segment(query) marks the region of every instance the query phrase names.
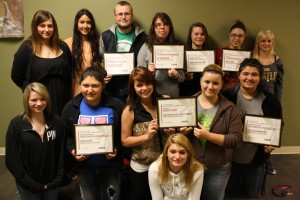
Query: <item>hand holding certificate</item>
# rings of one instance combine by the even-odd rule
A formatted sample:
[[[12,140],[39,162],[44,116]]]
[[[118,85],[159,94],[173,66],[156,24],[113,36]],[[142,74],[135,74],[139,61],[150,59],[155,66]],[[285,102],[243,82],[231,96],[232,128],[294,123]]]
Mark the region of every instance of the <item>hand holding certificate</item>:
[[[196,111],[196,97],[186,97],[184,98],[170,98],[158,99],[158,104],[157,102],[158,108],[158,124],[160,128],[179,127],[190,127],[197,126]]]
[[[184,47],[183,45],[154,45],[153,48],[153,59],[156,69],[168,69],[172,68],[179,69],[183,69]]]
[[[223,49],[222,65],[222,69],[225,71],[238,71],[240,63],[246,58],[250,58],[251,51],[232,50],[227,49]]]
[[[281,119],[269,118],[259,116],[245,115],[244,127],[243,140],[245,142],[261,144],[279,147],[280,146],[281,134],[281,129],[282,121]]]
[[[113,128],[112,124],[96,124],[92,125],[74,125],[75,135],[75,154],[78,155],[82,155],[103,154],[110,153],[114,152],[113,143]]]
[[[105,68],[107,72],[108,75],[125,75],[130,74],[134,67],[134,53],[125,53],[121,52],[123,53],[105,53],[104,56],[104,60]]]

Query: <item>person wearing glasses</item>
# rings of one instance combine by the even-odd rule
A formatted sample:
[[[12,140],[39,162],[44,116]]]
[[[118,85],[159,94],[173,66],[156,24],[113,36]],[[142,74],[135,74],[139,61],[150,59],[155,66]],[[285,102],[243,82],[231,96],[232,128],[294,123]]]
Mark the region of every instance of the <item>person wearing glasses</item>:
[[[142,29],[133,23],[133,9],[131,5],[126,1],[119,1],[115,6],[114,10],[115,24],[109,29],[102,33],[100,41],[100,51],[102,55],[108,52],[134,52],[134,67],[138,66],[137,65],[137,55],[146,38],[146,35],[143,29]],[[114,76],[108,75],[105,80],[106,84],[106,90],[109,95],[116,97],[123,101],[125,104],[127,96],[128,75]]]
[[[257,59],[250,59],[246,58],[240,65],[238,73],[239,80],[239,84],[223,92],[223,95],[237,106],[241,113],[241,118],[243,122],[245,114],[258,115],[266,117],[277,118],[282,119],[282,109],[280,103],[276,97],[265,89],[262,84],[263,74],[263,67]],[[265,164],[274,148],[273,146],[245,143],[242,144],[233,155],[231,176],[228,185],[227,190],[228,194],[245,196],[252,198],[259,197],[260,192],[264,190],[265,176],[266,175]]]
[[[216,64],[222,66],[222,55],[223,57],[222,50],[224,49],[241,50],[246,34],[246,27],[242,21],[238,20],[231,26],[229,33],[229,40],[230,42],[229,46],[219,49],[216,50]],[[238,83],[239,82],[237,74],[237,72],[225,72],[224,75],[224,82],[223,86],[222,91],[224,91],[232,87]]]
[[[160,94],[167,95],[171,97],[179,97],[179,83],[185,81],[185,75],[183,70],[177,70],[171,67],[171,65],[169,69],[163,69],[157,70],[152,58],[153,52],[153,45],[176,45],[181,44],[175,39],[174,28],[172,22],[170,18],[166,13],[161,12],[155,14],[152,20],[151,26],[150,27],[149,34],[145,43],[141,48],[138,55],[138,66],[148,67],[149,70],[154,74],[157,84],[157,90]]]
[[[121,116],[123,108],[123,104],[119,99],[108,96],[104,91],[104,79],[107,74],[104,68],[100,66],[98,61],[91,66],[84,70],[81,75],[80,80],[81,93],[71,99],[66,105],[63,110],[62,119],[66,132],[67,142],[67,149],[79,163],[78,170],[78,176],[81,195],[82,199],[87,199],[96,200],[100,199],[107,200],[116,200],[120,199],[121,187],[120,179],[121,175],[121,156],[122,152],[120,131],[121,127]],[[73,138],[73,124],[107,124],[113,124],[113,140],[115,148],[112,153],[87,155],[77,155],[75,151],[75,138]]]

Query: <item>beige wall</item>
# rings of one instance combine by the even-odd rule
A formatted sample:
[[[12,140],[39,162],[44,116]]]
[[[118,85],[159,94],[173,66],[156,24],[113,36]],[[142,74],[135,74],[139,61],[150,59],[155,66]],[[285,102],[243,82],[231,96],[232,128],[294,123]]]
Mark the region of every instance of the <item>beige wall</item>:
[[[276,40],[275,50],[282,60],[284,65],[285,71],[283,97],[283,111],[285,124],[282,141],[282,145],[289,146],[300,146],[300,140],[299,128],[300,120],[300,108],[299,103],[300,97],[299,90],[300,80],[298,74],[300,74],[298,55],[300,30],[300,0],[272,1],[268,0],[264,1],[258,0],[247,1],[239,0],[170,0],[153,0],[149,1],[137,0],[128,1],[133,5],[134,11],[134,17],[139,24],[148,32],[152,17],[157,12],[163,11],[169,14],[173,22],[176,34],[181,41],[185,41],[188,30],[190,24],[196,21],[202,22],[208,27],[210,47],[215,48],[222,47],[228,44],[228,30],[235,19],[239,18],[246,24],[248,36],[246,39],[246,46],[250,48],[255,38],[256,33],[262,29],[270,29],[274,32]],[[24,13],[25,39],[30,35],[30,23],[34,13],[40,9],[48,10],[54,15],[58,23],[61,38],[64,39],[71,36],[74,16],[77,11],[82,8],[88,8],[94,15],[99,30],[102,32],[111,26],[114,21],[113,16],[113,7],[117,1],[107,0],[53,0],[49,1],[43,0],[24,0]],[[0,39],[0,92],[1,96],[0,119],[0,147],[5,146],[5,136],[7,127],[10,119],[22,111],[22,102],[20,89],[15,86],[10,78],[10,72],[13,60],[14,53],[20,45],[23,40],[11,39]]]

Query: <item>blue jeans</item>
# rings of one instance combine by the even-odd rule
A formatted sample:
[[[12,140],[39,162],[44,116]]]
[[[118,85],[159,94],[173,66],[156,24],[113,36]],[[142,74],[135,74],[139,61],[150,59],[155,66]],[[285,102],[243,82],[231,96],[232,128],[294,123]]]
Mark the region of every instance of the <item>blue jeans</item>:
[[[203,188],[202,186],[201,200],[223,200],[225,195],[225,191],[228,180],[230,176],[231,170],[231,163],[228,163],[223,166],[218,168],[209,168],[205,171],[204,175]]]
[[[17,189],[21,200],[56,200],[58,196],[58,189],[49,190],[45,191],[37,192],[32,192],[24,188],[17,184],[16,185]]]
[[[120,200],[121,180],[121,174],[120,167],[112,165],[106,166],[91,166],[86,164],[78,167],[78,173],[79,183],[81,194],[81,198],[84,200]]]
[[[242,164],[234,162],[232,162],[232,170],[230,179],[228,185],[228,193],[236,196],[245,195],[252,198],[258,197],[261,190],[262,183],[264,174],[265,174],[265,164],[259,165],[261,166],[256,166],[249,164]]]

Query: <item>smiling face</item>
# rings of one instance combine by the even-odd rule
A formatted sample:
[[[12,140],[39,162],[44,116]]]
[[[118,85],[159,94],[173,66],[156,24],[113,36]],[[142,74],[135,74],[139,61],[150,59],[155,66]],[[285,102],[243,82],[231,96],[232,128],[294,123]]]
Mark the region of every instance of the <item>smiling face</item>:
[[[205,72],[202,76],[200,80],[200,83],[203,95],[208,98],[212,98],[217,97],[223,85],[223,83],[221,75],[216,73],[210,72]]]
[[[157,18],[155,22],[155,34],[157,38],[160,42],[162,42],[166,39],[169,34],[170,30],[170,25],[165,23],[159,18]]]
[[[86,36],[90,33],[91,29],[91,22],[90,18],[86,15],[82,15],[79,19],[78,22],[77,27],[78,25],[78,30],[82,36]]]
[[[192,45],[192,49],[202,49],[203,47],[203,45],[206,39],[205,35],[201,27],[194,27],[191,34]]]
[[[43,40],[50,40],[53,34],[54,28],[53,24],[52,19],[48,19],[50,20],[47,20],[41,23],[37,26],[37,29],[38,33]]]
[[[230,48],[233,49],[241,49],[241,47],[244,41],[245,37],[245,33],[243,29],[239,28],[235,28],[233,29],[232,29],[229,35],[230,41]]]
[[[139,97],[142,100],[146,100],[151,99],[153,91],[153,85],[151,83],[143,82],[136,80],[134,82],[134,88],[136,93]]]
[[[81,90],[82,93],[88,105],[92,106],[96,106],[100,103],[101,99],[102,89],[103,91],[103,86],[102,82],[100,82],[93,76],[86,76],[82,81],[80,86]]]
[[[118,5],[118,3],[115,7],[114,13],[115,15],[115,21],[117,24],[118,28],[122,30],[124,29],[128,29],[131,25],[133,17],[132,9],[131,6],[127,5]]]
[[[246,66],[239,74],[239,80],[242,88],[246,90],[254,92],[254,90],[255,92],[260,81],[260,75],[258,70],[256,67]]]
[[[264,38],[262,39],[261,39],[258,45],[260,51],[262,51],[266,53],[267,53],[271,52],[273,45],[273,40],[270,38]]]
[[[37,92],[31,91],[29,97],[28,101],[29,109],[31,114],[38,113],[42,113],[46,107],[47,105],[47,103],[45,99],[39,94]]]
[[[170,170],[174,173],[178,173],[183,167],[186,163],[188,158],[188,154],[187,150],[183,147],[175,143],[172,143],[168,149],[167,153],[167,157],[169,164]]]

